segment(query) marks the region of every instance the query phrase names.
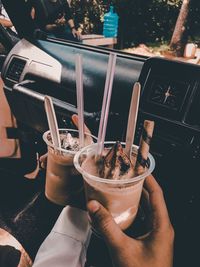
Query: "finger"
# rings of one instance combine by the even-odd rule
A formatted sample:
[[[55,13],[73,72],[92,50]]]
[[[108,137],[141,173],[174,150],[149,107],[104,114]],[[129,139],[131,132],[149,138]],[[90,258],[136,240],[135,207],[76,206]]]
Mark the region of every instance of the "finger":
[[[87,207],[91,221],[92,224],[95,230],[97,230],[102,236],[109,246],[114,247],[120,245],[124,234],[114,220],[110,213],[98,202],[94,200],[88,202]]]
[[[81,40],[81,36],[80,32],[77,31],[77,36],[78,40]]]
[[[91,133],[87,126],[84,124],[84,128],[85,138],[84,143],[85,145],[89,145],[89,144],[93,143],[93,136],[92,138]],[[78,116],[77,114],[73,114],[72,117],[72,121],[77,128],[78,128]]]
[[[77,128],[78,128],[78,115],[77,114],[73,114],[71,118],[72,118],[72,121]],[[91,134],[91,133],[88,127],[84,124],[84,132],[90,134]]]
[[[163,193],[161,188],[155,179],[152,175],[149,175],[145,180],[145,187],[147,190],[149,194],[149,198],[152,211],[153,221],[153,225],[154,229],[159,230],[166,228],[170,223],[170,221],[167,209],[164,198]]]
[[[152,231],[152,214],[151,207],[149,199],[149,195],[148,191],[144,188],[143,188],[138,211],[139,217],[142,221],[145,234],[146,233],[150,233],[148,232]],[[138,237],[137,238],[138,240]]]
[[[140,202],[140,206],[143,212],[144,212],[144,213],[145,218],[148,214],[149,216],[150,210],[150,206],[149,195],[148,191],[144,188],[143,188],[141,197]]]
[[[148,191],[144,188],[142,190],[142,194],[141,199],[143,202],[145,206],[149,206],[149,195]]]
[[[82,35],[83,34],[79,33],[79,40],[82,40]]]
[[[47,153],[43,155],[39,158],[39,160],[41,163],[41,167],[45,169],[47,164],[47,159],[48,153]]]

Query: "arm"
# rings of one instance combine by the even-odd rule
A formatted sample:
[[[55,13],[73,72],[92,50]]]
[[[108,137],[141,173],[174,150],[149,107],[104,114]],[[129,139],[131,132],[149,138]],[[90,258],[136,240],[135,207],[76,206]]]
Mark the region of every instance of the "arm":
[[[74,22],[73,19],[69,19],[68,22],[68,24],[71,29],[75,28]]]
[[[1,5],[0,16],[0,24],[5,27],[13,27],[13,24],[9,18],[7,13],[4,7],[2,6]]]
[[[12,27],[13,25],[11,21],[7,19],[3,18],[0,18],[0,24],[1,24],[5,27]]]
[[[69,5],[67,1],[66,0],[65,13],[65,18],[72,32],[73,36],[80,40],[81,38],[81,33],[78,31],[77,30],[75,26],[74,21],[72,17]]]
[[[45,27],[46,31],[51,32],[52,32],[57,28],[58,28],[57,24],[47,24]]]
[[[66,20],[65,20],[64,16],[58,19],[53,23],[51,24],[47,24],[45,27],[45,28],[48,32],[52,32],[60,27],[62,27],[66,24]]]
[[[50,32],[52,32],[57,29],[66,25],[66,20],[64,16],[58,19],[53,23],[51,24],[47,24],[45,27],[46,30]],[[73,26],[74,25],[73,20],[70,20],[70,24],[68,25],[71,25],[70,27],[72,30],[76,28]]]
[[[80,267],[84,266],[86,259],[86,251],[89,243],[91,232],[90,227],[88,221],[88,217],[86,212],[81,209],[85,209],[85,200],[82,200],[81,196],[75,198],[71,203],[74,207],[80,207],[80,209],[76,208],[68,207],[64,208],[59,217],[54,227],[49,235],[45,240],[38,251],[33,267],[67,267],[65,266],[74,267]],[[46,168],[47,158],[47,153],[40,158],[42,168]],[[78,117],[75,113],[72,117],[73,124],[78,128]],[[91,133],[85,124],[84,127],[84,132]]]
[[[40,247],[35,260],[33,267],[64,267],[68,266],[73,267],[83,267],[86,261],[86,251],[89,243],[91,232],[90,227],[88,221],[87,213],[79,209],[67,206],[63,210],[60,215],[54,227],[51,232]]]
[[[30,15],[31,13],[31,18],[34,19],[35,19],[35,8],[33,7],[32,6],[31,11]]]
[[[77,38],[79,41],[81,38],[81,33],[80,32],[76,30],[73,19],[69,19],[68,22],[68,24],[72,32],[73,36]]]

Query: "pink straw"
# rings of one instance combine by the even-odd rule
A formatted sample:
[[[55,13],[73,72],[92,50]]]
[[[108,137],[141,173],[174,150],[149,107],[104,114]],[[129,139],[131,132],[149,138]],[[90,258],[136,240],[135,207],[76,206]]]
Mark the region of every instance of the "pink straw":
[[[117,55],[114,53],[110,53],[109,58],[105,85],[104,92],[101,117],[99,129],[98,134],[98,141],[97,154],[99,157],[102,153],[104,147],[104,143],[106,132],[108,118],[110,103],[112,91],[112,89],[114,77],[115,68]]]
[[[77,54],[76,57],[76,84],[77,100],[78,118],[78,126],[79,134],[80,146],[83,147],[84,145],[84,105],[83,86],[83,82],[82,63],[82,56],[79,54]]]

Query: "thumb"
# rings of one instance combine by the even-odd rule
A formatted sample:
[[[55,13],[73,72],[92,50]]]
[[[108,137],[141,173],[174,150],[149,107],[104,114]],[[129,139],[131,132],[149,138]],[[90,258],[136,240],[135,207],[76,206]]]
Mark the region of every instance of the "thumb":
[[[41,156],[40,156],[39,160],[42,168],[45,169],[46,169],[47,163],[47,159],[48,153],[45,154]]]
[[[109,245],[113,247],[117,247],[121,245],[124,234],[121,230],[120,228],[115,222],[113,218],[109,212],[98,202],[94,200],[90,200],[92,201],[88,202],[87,207],[91,221],[92,225],[94,228],[96,230],[101,234],[104,239]]]
[[[71,118],[74,125],[78,128],[78,115],[77,114],[73,114]],[[91,133],[88,127],[84,124],[84,132],[90,134],[91,134]]]

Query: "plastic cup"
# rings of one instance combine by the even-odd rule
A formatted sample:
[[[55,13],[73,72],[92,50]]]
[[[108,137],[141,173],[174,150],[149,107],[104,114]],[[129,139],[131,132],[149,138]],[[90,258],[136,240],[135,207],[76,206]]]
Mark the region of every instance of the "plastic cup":
[[[47,145],[48,149],[47,167],[46,172],[45,193],[46,197],[51,201],[57,204],[64,206],[68,204],[71,197],[79,193],[83,188],[83,183],[81,175],[77,171],[74,167],[73,159],[78,150],[70,150],[62,148],[59,148],[53,145],[50,131],[48,131],[43,134],[43,139]],[[59,129],[59,133],[61,140],[68,132],[74,137],[78,138],[79,134],[78,130],[70,129]],[[91,144],[97,138],[91,134],[85,133],[85,145]]]
[[[133,222],[135,218],[137,213],[141,195],[142,191],[143,185],[145,178],[151,174],[155,166],[155,162],[153,157],[150,153],[147,161],[148,165],[144,173],[140,175],[136,176],[132,178],[121,180],[115,180],[105,179],[98,176],[92,175],[93,170],[88,171],[87,158],[95,155],[97,148],[97,144],[92,144],[82,149],[75,155],[74,160],[74,165],[77,170],[81,173],[84,179],[84,183],[86,199],[88,201],[93,199],[99,201],[104,207],[108,209],[114,218],[116,222],[121,228],[123,230],[127,229]],[[115,142],[105,142],[103,146],[107,149],[111,148]],[[132,153],[136,156],[138,148],[137,146],[133,145],[132,149]],[[90,169],[95,164],[88,163]],[[123,148],[126,143],[122,143]]]

